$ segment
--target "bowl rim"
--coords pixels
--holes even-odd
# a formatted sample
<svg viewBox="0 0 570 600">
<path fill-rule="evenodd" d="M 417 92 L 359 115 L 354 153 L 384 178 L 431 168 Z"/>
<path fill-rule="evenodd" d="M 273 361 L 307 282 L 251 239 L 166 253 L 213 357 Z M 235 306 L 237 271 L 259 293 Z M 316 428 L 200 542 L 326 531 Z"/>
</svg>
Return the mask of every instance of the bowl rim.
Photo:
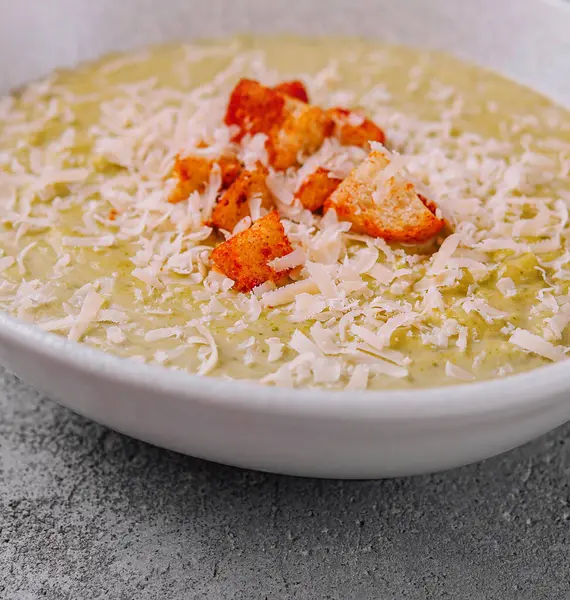
<svg viewBox="0 0 570 600">
<path fill-rule="evenodd" d="M 196 375 L 162 366 L 145 364 L 128 358 L 123 358 L 43 330 L 37 326 L 0 311 L 0 342 L 24 352 L 41 356 L 64 368 L 89 376 L 99 377 L 112 384 L 127 385 L 133 389 L 144 388 L 148 391 L 218 408 L 251 411 L 280 416 L 353 421 L 372 420 L 414 421 L 428 419 L 447 420 L 484 419 L 488 421 L 490 416 L 543 410 L 547 402 L 570 402 L 570 370 L 563 361 L 505 377 L 437 387 L 396 390 L 337 391 L 300 388 L 296 389 L 265 386 L 257 382 Z M 559 0 L 529 0 L 537 5 L 542 4 L 556 10 L 570 23 L 570 3 Z"/>
<path fill-rule="evenodd" d="M 431 419 L 443 420 L 486 419 L 512 412 L 520 413 L 545 408 L 542 404 L 537 408 L 537 401 L 547 397 L 557 400 L 570 389 L 570 371 L 564 361 L 505 377 L 431 388 L 411 388 L 403 390 L 367 390 L 350 392 L 350 402 L 343 390 L 326 390 L 302 388 L 270 387 L 250 380 L 232 380 L 193 374 L 114 355 L 42 330 L 38 326 L 0 312 L 0 340 L 28 353 L 39 354 L 60 366 L 88 376 L 97 376 L 112 384 L 141 388 L 158 394 L 184 398 L 184 400 L 231 410 L 254 410 L 259 413 L 322 419 L 407 421 Z"/>
</svg>

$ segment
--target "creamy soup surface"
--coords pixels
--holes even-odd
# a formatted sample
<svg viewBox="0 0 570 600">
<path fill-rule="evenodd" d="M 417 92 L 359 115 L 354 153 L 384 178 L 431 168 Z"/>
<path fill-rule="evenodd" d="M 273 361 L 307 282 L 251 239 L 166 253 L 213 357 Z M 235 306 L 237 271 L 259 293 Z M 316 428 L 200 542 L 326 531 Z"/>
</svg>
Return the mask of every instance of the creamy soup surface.
<svg viewBox="0 0 570 600">
<path fill-rule="evenodd" d="M 570 202 L 570 114 L 534 92 L 494 74 L 440 54 L 350 39 L 247 38 L 153 48 L 133 54 L 113 55 L 74 70 L 57 72 L 0 100 L 0 308 L 46 330 L 120 356 L 210 376 L 260 381 L 265 384 L 336 389 L 378 389 L 437 386 L 508 375 L 564 359 L 569 346 L 570 268 L 568 209 Z M 304 210 L 293 202 L 296 177 L 270 171 L 270 182 L 291 245 L 302 248 L 307 262 L 294 270 L 283 286 L 317 276 L 317 283 L 277 303 L 263 300 L 274 286 L 266 285 L 244 294 L 232 291 L 232 281 L 211 269 L 210 252 L 225 236 L 205 225 L 204 210 L 217 195 L 217 181 L 182 202 L 170 203 L 173 164 L 177 155 L 220 153 L 232 144 L 223 118 L 231 91 L 242 76 L 270 86 L 296 78 L 304 82 L 312 104 L 322 107 L 358 108 L 386 132 L 386 143 L 409 177 L 423 186 L 450 228 L 421 246 L 395 244 L 349 231 L 347 223 Z M 325 166 L 344 177 L 368 152 L 327 143 L 315 155 L 300 160 Z M 254 137 L 240 151 L 242 161 L 264 160 L 263 146 Z"/>
</svg>

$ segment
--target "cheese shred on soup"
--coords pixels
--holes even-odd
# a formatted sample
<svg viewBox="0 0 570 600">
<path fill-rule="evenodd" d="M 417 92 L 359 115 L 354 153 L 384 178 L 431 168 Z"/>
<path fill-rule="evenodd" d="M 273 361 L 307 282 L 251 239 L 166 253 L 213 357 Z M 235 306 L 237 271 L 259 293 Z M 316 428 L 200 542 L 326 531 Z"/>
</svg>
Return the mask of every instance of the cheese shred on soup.
<svg viewBox="0 0 570 600">
<path fill-rule="evenodd" d="M 568 212 L 570 204 L 570 114 L 534 92 L 496 75 L 443 55 L 348 39 L 238 38 L 230 40 L 154 48 L 134 54 L 114 55 L 72 71 L 61 71 L 0 100 L 0 308 L 55 334 L 125 357 L 200 374 L 279 385 L 349 390 L 424 387 L 500 377 L 564 359 L 570 346 L 570 265 Z"/>
</svg>

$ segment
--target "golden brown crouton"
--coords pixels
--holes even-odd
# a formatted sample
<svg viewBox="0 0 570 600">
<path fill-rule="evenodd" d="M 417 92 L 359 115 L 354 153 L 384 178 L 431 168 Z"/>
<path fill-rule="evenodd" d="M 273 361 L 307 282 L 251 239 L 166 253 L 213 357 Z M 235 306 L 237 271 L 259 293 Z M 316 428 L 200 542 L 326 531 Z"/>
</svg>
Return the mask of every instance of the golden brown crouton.
<svg viewBox="0 0 570 600">
<path fill-rule="evenodd" d="M 292 97 L 302 102 L 307 103 L 309 102 L 309 99 L 307 91 L 303 83 L 297 80 L 283 82 L 273 88 L 274 90 Z"/>
<path fill-rule="evenodd" d="M 286 272 L 277 272 L 268 265 L 270 261 L 291 253 L 293 249 L 286 235 L 277 211 L 272 211 L 265 216 L 257 220 L 250 228 L 239 233 L 212 250 L 211 258 L 215 269 L 234 281 L 234 290 L 241 292 L 247 292 L 267 281 L 279 282 L 286 276 Z"/>
<path fill-rule="evenodd" d="M 352 223 L 352 231 L 391 241 L 406 243 L 423 242 L 440 232 L 444 225 L 444 221 L 435 216 L 433 203 L 426 201 L 418 196 L 412 183 L 398 180 L 395 176 L 383 178 L 382 173 L 390 163 L 389 155 L 379 151 L 372 151 L 364 162 L 352 171 L 325 203 L 325 210 L 334 209 L 339 219 Z"/>
<path fill-rule="evenodd" d="M 297 164 L 299 155 L 309 155 L 317 151 L 323 143 L 326 137 L 331 135 L 333 127 L 332 121 L 321 108 L 303 103 L 291 97 L 287 97 L 286 104 L 287 118 L 280 127 L 273 128 L 269 133 L 267 148 L 270 163 L 276 170 L 284 170 Z"/>
<path fill-rule="evenodd" d="M 230 187 L 222 195 L 214 208 L 210 224 L 218 228 L 231 232 L 239 221 L 250 214 L 249 200 L 256 196 L 260 198 L 262 208 L 271 209 L 274 205 L 273 197 L 266 183 L 268 171 L 259 161 L 253 171 L 243 171 Z"/>
<path fill-rule="evenodd" d="M 382 129 L 370 120 L 361 116 L 354 112 L 341 108 L 334 108 L 327 110 L 327 115 L 334 121 L 334 128 L 333 135 L 340 141 L 342 145 L 352 145 L 361 147 L 368 150 L 370 140 L 385 144 L 385 135 Z"/>
<path fill-rule="evenodd" d="M 227 126 L 237 126 L 239 130 L 234 137 L 234 141 L 240 141 L 246 134 L 255 135 L 259 133 L 268 134 L 273 127 L 279 127 L 286 119 L 285 105 L 287 96 L 260 84 L 256 80 L 241 79 L 232 92 L 228 105 L 224 121 Z"/>
<path fill-rule="evenodd" d="M 203 192 L 208 184 L 212 170 L 216 165 L 221 169 L 222 185 L 223 189 L 227 187 L 238 177 L 241 169 L 241 165 L 237 159 L 232 157 L 224 157 L 214 160 L 197 156 L 190 156 L 183 158 L 177 156 L 173 172 L 177 179 L 177 184 L 169 198 L 169 202 L 176 203 L 187 199 L 189 195 L 195 191 Z"/>
<path fill-rule="evenodd" d="M 330 177 L 330 172 L 326 169 L 320 167 L 307 177 L 302 183 L 295 193 L 295 198 L 298 198 L 303 206 L 307 209 L 313 212 L 321 208 L 328 197 L 334 192 L 341 182 L 341 179 Z"/>
<path fill-rule="evenodd" d="M 322 109 L 307 104 L 291 96 L 266 87 L 253 80 L 242 79 L 232 92 L 225 117 L 225 123 L 239 128 L 233 139 L 238 142 L 246 134 L 254 135 L 260 133 L 266 134 L 268 138 L 266 147 L 271 165 L 279 171 L 297 164 L 299 154 L 311 154 L 321 146 L 325 138 L 331 135 L 333 128 L 333 122 Z"/>
</svg>

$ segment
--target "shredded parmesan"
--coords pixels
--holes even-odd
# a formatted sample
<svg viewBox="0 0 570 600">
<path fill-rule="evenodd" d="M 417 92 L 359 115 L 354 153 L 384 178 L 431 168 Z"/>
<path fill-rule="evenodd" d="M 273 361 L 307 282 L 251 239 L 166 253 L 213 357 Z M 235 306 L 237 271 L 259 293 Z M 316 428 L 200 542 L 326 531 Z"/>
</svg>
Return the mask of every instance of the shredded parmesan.
<svg viewBox="0 0 570 600">
<path fill-rule="evenodd" d="M 302 280 L 297 282 L 284 286 L 276 290 L 267 292 L 262 295 L 262 304 L 266 307 L 273 307 L 283 305 L 294 301 L 297 295 L 302 293 L 311 294 L 317 293 L 319 289 L 316 283 L 311 280 Z"/>
<path fill-rule="evenodd" d="M 194 326 L 195 326 L 197 330 L 204 338 L 210 349 L 209 355 L 206 360 L 203 361 L 198 370 L 198 374 L 202 375 L 206 375 L 212 371 L 216 366 L 218 362 L 219 356 L 217 345 L 210 331 L 203 325 L 197 322 Z"/>
<path fill-rule="evenodd" d="M 369 369 L 366 365 L 356 364 L 354 368 L 349 381 L 345 387 L 346 390 L 365 390 L 367 386 L 368 382 L 369 373 Z"/>
<path fill-rule="evenodd" d="M 95 320 L 99 311 L 105 302 L 105 298 L 93 290 L 90 290 L 85 297 L 79 313 L 68 334 L 68 339 L 75 341 L 79 341 Z"/>
<path fill-rule="evenodd" d="M 510 343 L 526 351 L 531 352 L 548 359 L 554 361 L 562 360 L 565 356 L 563 349 L 545 340 L 541 337 L 526 330 L 520 329 L 516 329 L 509 339 Z"/>
<path fill-rule="evenodd" d="M 501 293 L 504 296 L 508 298 L 509 297 L 515 296 L 517 292 L 516 287 L 512 279 L 507 277 L 505 277 L 498 280 L 497 284 L 497 288 Z"/>
<path fill-rule="evenodd" d="M 180 328 L 176 327 L 164 327 L 166 328 L 161 328 L 147 331 L 145 335 L 145 341 L 152 342 L 169 338 L 174 337 L 178 337 L 182 334 Z"/>
<path fill-rule="evenodd" d="M 71 237 L 67 236 L 62 238 L 62 246 L 83 247 L 108 247 L 113 245 L 114 241 L 114 236 L 110 235 L 106 235 L 98 237 Z"/>
<path fill-rule="evenodd" d="M 283 353 L 284 345 L 279 338 L 273 337 L 265 340 L 265 341 L 269 348 L 268 359 L 269 362 L 276 362 L 282 357 Z"/>
<path fill-rule="evenodd" d="M 322 353 L 316 344 L 313 342 L 299 330 L 295 330 L 295 331 L 288 345 L 294 350 L 300 354 L 311 354 L 315 357 L 321 356 Z"/>
<path fill-rule="evenodd" d="M 276 258 L 269 262 L 268 265 L 278 272 L 291 269 L 303 265 L 306 259 L 304 250 L 300 247 L 298 247 L 290 253 L 282 257 Z"/>
<path fill-rule="evenodd" d="M 475 378 L 473 374 L 466 370 L 454 364 L 447 360 L 445 367 L 445 372 L 447 376 L 464 381 L 473 381 Z"/>
<path fill-rule="evenodd" d="M 461 234 L 455 233 L 446 238 L 435 255 L 431 267 L 430 272 L 435 275 L 442 273 L 448 265 L 451 258 L 461 242 Z"/>
</svg>

